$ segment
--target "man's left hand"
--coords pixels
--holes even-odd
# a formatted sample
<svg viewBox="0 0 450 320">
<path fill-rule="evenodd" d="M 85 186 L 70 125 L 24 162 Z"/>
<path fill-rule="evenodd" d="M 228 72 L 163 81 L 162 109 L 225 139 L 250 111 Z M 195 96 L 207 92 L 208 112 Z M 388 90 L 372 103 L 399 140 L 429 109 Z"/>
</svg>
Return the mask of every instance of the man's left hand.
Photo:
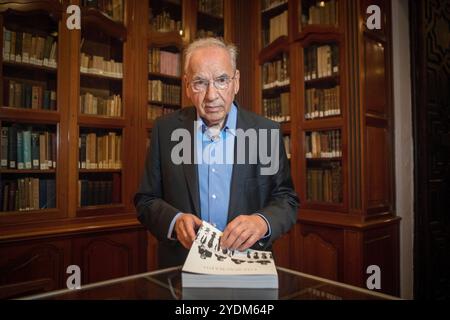
<svg viewBox="0 0 450 320">
<path fill-rule="evenodd" d="M 221 238 L 221 244 L 222 249 L 226 249 L 243 251 L 249 248 L 266 234 L 268 230 L 267 222 L 260 216 L 256 214 L 251 215 L 240 215 L 230 222 L 226 227 Z"/>
</svg>

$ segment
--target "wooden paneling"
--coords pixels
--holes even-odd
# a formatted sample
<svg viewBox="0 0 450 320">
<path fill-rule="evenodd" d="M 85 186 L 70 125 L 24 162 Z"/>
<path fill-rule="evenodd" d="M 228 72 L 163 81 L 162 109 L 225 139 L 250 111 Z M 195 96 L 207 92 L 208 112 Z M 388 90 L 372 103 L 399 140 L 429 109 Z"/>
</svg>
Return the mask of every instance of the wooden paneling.
<svg viewBox="0 0 450 320">
<path fill-rule="evenodd" d="M 364 266 L 364 272 L 366 272 L 368 266 L 374 265 L 379 267 L 381 272 L 381 290 L 375 289 L 376 290 L 385 293 L 395 295 L 399 293 L 399 281 L 398 277 L 399 271 L 399 245 L 397 226 L 393 225 L 387 227 L 371 230 L 364 234 L 364 251 L 365 255 Z M 370 276 L 368 273 L 366 277 Z"/>
<path fill-rule="evenodd" d="M 387 146 L 388 133 L 386 129 L 375 127 L 367 127 L 367 192 L 368 208 L 383 206 L 389 203 L 390 186 L 389 185 L 388 157 L 389 157 Z"/>
<path fill-rule="evenodd" d="M 385 49 L 382 43 L 371 39 L 365 36 L 364 41 L 364 65 L 366 66 L 365 71 L 365 93 L 364 91 L 366 112 L 373 113 L 381 115 L 385 115 L 387 111 L 386 72 L 385 53 Z"/>
<path fill-rule="evenodd" d="M 293 246 L 292 242 L 292 238 L 294 235 L 293 230 L 289 233 L 284 235 L 275 241 L 273 245 L 273 252 L 275 261 L 277 266 L 288 268 L 293 268 L 294 263 L 293 258 L 293 253 L 295 252 Z"/>
<path fill-rule="evenodd" d="M 302 256 L 300 260 L 300 271 L 333 280 L 338 280 L 342 278 L 340 275 L 341 270 L 340 261 L 343 251 L 343 241 L 342 232 L 336 229 L 307 225 L 300 225 L 300 235 L 298 233 L 300 245 L 298 249 L 301 252 Z"/>
<path fill-rule="evenodd" d="M 56 240 L 48 242 L 42 241 L 30 241 L 15 245 L 7 244 L 0 245 L 0 298 L 12 298 L 36 293 L 46 291 L 50 291 L 62 288 L 65 283 L 66 269 L 70 262 L 70 241 L 66 240 Z"/>
<path fill-rule="evenodd" d="M 142 267 L 145 263 L 145 257 L 139 252 L 143 242 L 145 245 L 145 238 L 142 238 L 138 232 L 115 232 L 117 233 L 103 234 L 86 237 L 75 238 L 73 243 L 74 261 L 78 264 L 83 266 L 82 273 L 82 284 L 91 283 L 124 276 L 142 272 Z"/>
</svg>

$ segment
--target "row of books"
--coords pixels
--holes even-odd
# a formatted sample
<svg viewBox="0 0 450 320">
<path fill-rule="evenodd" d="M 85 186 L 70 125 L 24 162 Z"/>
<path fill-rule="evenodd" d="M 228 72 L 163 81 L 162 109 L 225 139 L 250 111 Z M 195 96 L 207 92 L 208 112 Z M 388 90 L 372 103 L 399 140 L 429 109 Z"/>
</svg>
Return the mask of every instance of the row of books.
<svg viewBox="0 0 450 320">
<path fill-rule="evenodd" d="M 124 18 L 123 17 L 124 13 L 123 0 L 82 0 L 82 5 L 88 7 L 93 7 L 98 9 L 103 12 L 109 16 L 114 20 L 123 22 Z"/>
<path fill-rule="evenodd" d="M 94 180 L 80 179 L 78 182 L 78 203 L 79 207 L 91 206 L 98 205 L 104 205 L 116 203 L 121 203 L 120 195 L 121 193 L 120 176 L 117 177 L 114 177 L 110 180 Z"/>
<path fill-rule="evenodd" d="M 171 113 L 177 110 L 178 109 L 164 107 L 164 106 L 150 104 L 147 110 L 147 119 L 150 120 L 155 120 L 161 116 L 167 114 Z"/>
<path fill-rule="evenodd" d="M 29 177 L 13 180 L 3 180 L 0 186 L 0 199 L 1 203 L 0 208 L 1 212 L 24 211 L 54 208 L 56 207 L 56 187 L 54 179 L 41 179 Z"/>
<path fill-rule="evenodd" d="M 153 48 L 149 50 L 148 58 L 149 64 L 149 72 L 158 73 L 173 76 L 179 77 L 181 73 L 180 53 L 175 53 L 162 50 L 158 48 Z"/>
<path fill-rule="evenodd" d="M 45 83 L 32 81 L 15 80 L 5 79 L 4 82 L 4 105 L 9 107 L 33 109 L 52 110 L 56 110 L 56 91 L 46 89 Z"/>
<path fill-rule="evenodd" d="M 302 20 L 303 24 L 314 25 L 336 25 L 338 22 L 338 6 L 336 0 L 331 0 L 329 1 L 322 1 L 318 2 L 314 5 L 310 6 L 307 12 L 303 12 L 302 16 Z"/>
<path fill-rule="evenodd" d="M 57 43 L 56 38 L 50 35 L 44 37 L 31 34 L 31 33 L 7 30 L 4 27 L 3 32 L 3 60 L 6 61 L 24 63 L 55 68 L 57 67 Z"/>
<path fill-rule="evenodd" d="M 342 156 L 342 151 L 341 130 L 330 130 L 332 131 L 312 132 L 308 133 L 305 140 L 306 154 L 306 158 L 310 159 L 323 158 L 334 158 Z"/>
<path fill-rule="evenodd" d="M 198 3 L 198 11 L 201 12 L 209 14 L 215 16 L 219 17 L 223 17 L 223 1 L 225 0 L 199 0 Z"/>
<path fill-rule="evenodd" d="M 155 31 L 160 32 L 177 31 L 182 30 L 182 25 L 181 21 L 177 21 L 171 18 L 170 13 L 164 11 L 159 14 L 155 17 L 152 16 L 152 11 L 150 8 L 150 22 L 151 28 Z"/>
<path fill-rule="evenodd" d="M 84 114 L 99 115 L 114 117 L 120 117 L 122 114 L 122 100 L 120 95 L 114 95 L 107 97 L 94 96 L 93 94 L 87 92 L 80 96 L 80 113 Z"/>
<path fill-rule="evenodd" d="M 287 0 L 261 0 L 261 10 L 263 11 L 270 10 L 270 9 L 278 6 L 288 2 Z"/>
<path fill-rule="evenodd" d="M 341 203 L 343 198 L 342 191 L 342 165 L 338 162 L 332 162 L 328 168 L 307 168 L 307 197 L 308 201 L 322 202 L 337 203 Z"/>
<path fill-rule="evenodd" d="M 313 119 L 326 117 L 331 116 L 337 116 L 341 114 L 340 101 L 340 86 L 336 86 L 336 87 L 328 89 L 318 89 L 314 88 L 310 89 L 306 89 L 305 94 L 305 119 Z"/>
<path fill-rule="evenodd" d="M 159 80 L 148 80 L 148 97 L 149 101 L 161 102 L 174 105 L 181 105 L 181 87 L 178 85 L 172 85 L 164 83 Z"/>
<path fill-rule="evenodd" d="M 263 115 L 268 118 L 274 121 L 281 122 L 290 121 L 290 116 L 289 99 L 290 95 L 288 91 L 284 93 L 281 93 L 279 97 L 267 99 L 263 99 Z"/>
<path fill-rule="evenodd" d="M 84 169 L 120 169 L 122 166 L 122 136 L 116 134 L 116 132 L 109 132 L 105 134 L 89 133 L 82 133 L 79 137 L 79 168 Z"/>
<path fill-rule="evenodd" d="M 268 89 L 281 86 L 289 85 L 290 81 L 289 76 L 289 59 L 287 54 L 283 52 L 282 59 L 276 61 L 263 64 L 262 69 L 262 77 L 263 89 Z"/>
<path fill-rule="evenodd" d="M 80 72 L 84 73 L 107 76 L 117 78 L 123 78 L 123 66 L 121 62 L 117 62 L 113 60 L 107 60 L 103 57 L 94 55 L 92 56 L 81 52 L 80 64 L 81 62 L 80 68 Z"/>
<path fill-rule="evenodd" d="M 288 36 L 288 12 L 287 10 L 282 13 L 270 19 L 268 28 L 263 29 L 263 46 L 266 46 L 274 41 L 278 38 L 282 36 Z"/>
<path fill-rule="evenodd" d="M 290 159 L 291 157 L 291 139 L 289 135 L 285 135 L 287 136 L 283 136 L 283 141 L 286 152 L 287 158 Z"/>
<path fill-rule="evenodd" d="M 1 138 L 0 142 L 1 146 L 1 168 L 25 170 L 29 169 L 38 170 L 46 170 L 56 168 L 57 150 L 57 138 L 56 133 L 45 131 L 37 131 L 30 128 L 23 129 L 13 124 L 11 127 L 1 127 Z"/>
<path fill-rule="evenodd" d="M 304 63 L 305 67 L 304 72 L 305 81 L 313 80 L 336 75 L 339 73 L 339 47 L 335 44 L 330 45 L 312 46 L 304 49 Z"/>
</svg>

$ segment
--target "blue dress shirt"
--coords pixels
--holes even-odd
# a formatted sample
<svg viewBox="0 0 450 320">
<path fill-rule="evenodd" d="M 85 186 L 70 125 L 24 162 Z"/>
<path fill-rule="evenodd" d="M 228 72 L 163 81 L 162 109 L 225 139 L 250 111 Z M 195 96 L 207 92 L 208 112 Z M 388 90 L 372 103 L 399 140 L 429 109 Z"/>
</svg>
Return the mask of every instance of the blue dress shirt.
<svg viewBox="0 0 450 320">
<path fill-rule="evenodd" d="M 207 126 L 199 116 L 197 120 L 195 131 L 195 160 L 197 164 L 198 171 L 201 219 L 208 222 L 223 232 L 227 224 L 230 194 L 231 181 L 233 169 L 234 157 L 234 149 L 237 120 L 237 108 L 233 103 L 224 126 L 215 140 L 210 137 Z M 181 212 L 176 215 L 172 221 L 168 231 L 168 239 L 173 239 L 172 234 L 175 222 L 182 213 Z M 268 230 L 264 238 L 270 236 L 271 232 L 269 222 L 261 215 L 260 216 L 267 222 Z"/>
</svg>

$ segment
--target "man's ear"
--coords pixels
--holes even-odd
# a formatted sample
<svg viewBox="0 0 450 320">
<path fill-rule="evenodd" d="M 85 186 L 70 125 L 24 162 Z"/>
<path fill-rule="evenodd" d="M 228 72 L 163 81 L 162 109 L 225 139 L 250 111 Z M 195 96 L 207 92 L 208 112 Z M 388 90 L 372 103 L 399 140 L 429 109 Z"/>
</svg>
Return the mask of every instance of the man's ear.
<svg viewBox="0 0 450 320">
<path fill-rule="evenodd" d="M 188 79 L 186 75 L 186 73 L 183 77 L 184 84 L 185 86 L 186 96 L 190 99 L 191 99 L 189 87 Z"/>
<path fill-rule="evenodd" d="M 240 84 L 240 71 L 237 69 L 236 68 L 235 79 L 234 94 L 237 94 L 239 90 Z"/>
</svg>

